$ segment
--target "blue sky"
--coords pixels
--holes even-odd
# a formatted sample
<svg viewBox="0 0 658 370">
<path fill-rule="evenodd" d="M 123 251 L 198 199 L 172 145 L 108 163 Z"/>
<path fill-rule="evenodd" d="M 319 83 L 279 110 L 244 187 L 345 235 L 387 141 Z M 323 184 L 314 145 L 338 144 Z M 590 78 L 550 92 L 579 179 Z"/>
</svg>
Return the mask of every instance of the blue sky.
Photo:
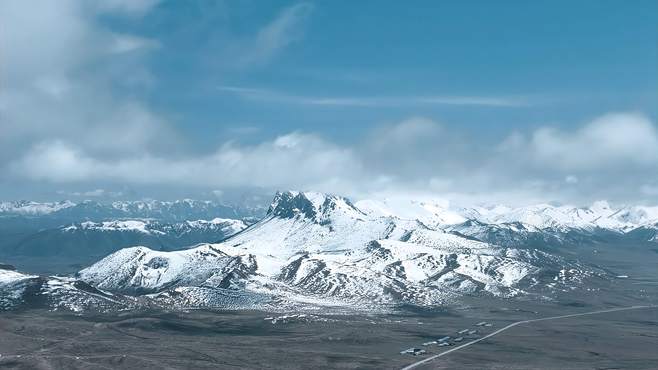
<svg viewBox="0 0 658 370">
<path fill-rule="evenodd" d="M 222 136 L 222 128 L 240 124 L 259 127 L 265 135 L 299 128 L 323 131 L 347 141 L 356 131 L 411 115 L 431 116 L 480 131 L 506 132 L 509 126 L 522 127 L 542 125 L 548 122 L 568 125 L 589 119 L 606 110 L 639 110 L 655 116 L 658 79 L 656 35 L 658 8 L 655 1 L 629 3 L 621 1 L 543 2 L 454 2 L 418 1 L 412 7 L 393 2 L 327 2 L 310 3 L 238 2 L 210 8 L 218 12 L 203 13 L 194 2 L 165 3 L 137 26 L 137 30 L 160 41 L 163 46 L 149 60 L 162 88 L 152 95 L 153 102 L 175 115 L 183 114 L 192 119 L 207 139 L 209 131 Z M 250 66 L 232 65 L 222 59 L 231 57 L 221 42 L 235 38 L 248 38 L 295 6 L 304 8 L 291 28 L 289 44 Z M 313 98 L 355 99 L 388 98 L 388 102 L 375 106 L 313 106 L 287 101 L 260 99 L 250 100 L 217 88 L 223 86 L 270 90 L 279 94 Z M 518 101 L 520 106 L 458 105 L 410 102 L 424 96 L 473 97 Z M 200 23 L 198 30 L 188 31 L 189 23 Z"/>
<path fill-rule="evenodd" d="M 654 1 L 415 1 L 411 3 L 372 1 L 202 1 L 110 0 L 92 4 L 77 0 L 49 1 L 34 7 L 10 0 L 2 4 L 0 19 L 6 26 L 2 45 L 7 67 L 0 71 L 7 82 L 2 97 L 0 164 L 8 175 L 0 183 L 4 193 L 14 197 L 66 193 L 66 189 L 146 187 L 217 189 L 228 187 L 296 188 L 360 194 L 390 191 L 424 191 L 458 196 L 488 193 L 490 198 L 535 200 L 584 202 L 603 197 L 625 202 L 648 202 L 658 194 L 658 161 L 658 153 L 652 150 L 658 112 L 658 3 Z M 586 160 L 576 160 L 579 145 L 591 147 Z M 278 175 L 249 177 L 254 170 Z M 294 165 L 299 164 L 310 174 L 300 176 Z M 517 157 L 528 157 L 528 162 L 509 164 Z M 315 172 L 318 163 L 335 169 Z M 192 179 L 213 172 L 205 182 Z M 605 192 L 598 184 L 612 183 Z M 316 163 L 301 163 L 311 157 Z"/>
</svg>

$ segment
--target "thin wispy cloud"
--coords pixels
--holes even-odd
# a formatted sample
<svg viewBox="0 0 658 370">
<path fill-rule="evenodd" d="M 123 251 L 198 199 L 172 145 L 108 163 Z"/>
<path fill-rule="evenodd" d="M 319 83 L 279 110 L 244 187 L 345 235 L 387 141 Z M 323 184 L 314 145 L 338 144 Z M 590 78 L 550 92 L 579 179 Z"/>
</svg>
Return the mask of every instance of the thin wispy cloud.
<svg viewBox="0 0 658 370">
<path fill-rule="evenodd" d="M 260 65 L 268 62 L 283 49 L 302 38 L 304 33 L 303 25 L 307 20 L 313 10 L 313 4 L 302 2 L 284 9 L 270 22 L 262 27 L 254 36 L 251 40 L 241 40 L 237 49 L 231 52 L 237 53 L 232 56 L 238 64 L 243 66 L 248 65 Z"/>
<path fill-rule="evenodd" d="M 531 102 L 527 99 L 519 97 L 460 96 L 436 95 L 387 96 L 346 96 L 338 97 L 297 95 L 270 89 L 223 85 L 218 87 L 219 91 L 236 95 L 241 98 L 254 101 L 303 105 L 328 106 L 363 107 L 396 106 L 429 105 L 483 106 L 490 107 L 523 107 L 530 106 Z"/>
</svg>

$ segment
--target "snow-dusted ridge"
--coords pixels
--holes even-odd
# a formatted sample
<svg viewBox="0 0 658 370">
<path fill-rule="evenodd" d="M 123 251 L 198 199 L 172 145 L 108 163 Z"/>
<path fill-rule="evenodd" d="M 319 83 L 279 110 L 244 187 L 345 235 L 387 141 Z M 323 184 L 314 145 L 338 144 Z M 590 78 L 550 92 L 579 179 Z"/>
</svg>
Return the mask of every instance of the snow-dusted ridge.
<svg viewBox="0 0 658 370">
<path fill-rule="evenodd" d="M 166 222 L 179 222 L 196 219 L 211 219 L 217 217 L 240 219 L 247 217 L 261 217 L 265 210 L 259 206 L 239 206 L 227 204 L 216 201 L 183 199 L 175 201 L 146 200 L 126 201 L 115 201 L 110 203 L 88 200 L 78 202 L 66 201 L 41 203 L 29 201 L 0 202 L 0 216 L 23 217 L 68 220 L 77 222 L 81 220 L 106 221 L 117 219 L 155 219 Z"/>
<path fill-rule="evenodd" d="M 77 223 L 62 227 L 61 230 L 65 232 L 71 232 L 81 230 L 103 231 L 126 232 L 133 232 L 147 234 L 158 234 L 163 235 L 169 233 L 188 233 L 194 230 L 208 230 L 219 231 L 226 235 L 232 235 L 244 229 L 249 225 L 242 220 L 229 219 L 221 218 L 215 218 L 211 220 L 201 220 L 185 221 L 180 223 L 168 224 L 153 220 L 145 219 L 116 220 L 97 222 L 88 221 Z"/>
<path fill-rule="evenodd" d="M 565 229 L 572 228 L 590 230 L 598 228 L 621 232 L 627 232 L 633 229 L 658 222 L 658 207 L 634 206 L 629 206 L 614 208 L 604 201 L 598 201 L 589 207 L 557 206 L 542 204 L 516 208 L 497 207 L 485 208 L 481 207 L 464 210 L 464 213 L 468 213 L 468 218 L 491 224 L 520 223 L 542 229 L 554 228 L 559 229 Z"/>
<path fill-rule="evenodd" d="M 76 204 L 70 201 L 52 202 L 48 202 L 42 203 L 30 201 L 16 201 L 14 202 L 0 202 L 0 214 L 12 214 L 32 216 L 46 215 L 75 206 Z"/>
</svg>

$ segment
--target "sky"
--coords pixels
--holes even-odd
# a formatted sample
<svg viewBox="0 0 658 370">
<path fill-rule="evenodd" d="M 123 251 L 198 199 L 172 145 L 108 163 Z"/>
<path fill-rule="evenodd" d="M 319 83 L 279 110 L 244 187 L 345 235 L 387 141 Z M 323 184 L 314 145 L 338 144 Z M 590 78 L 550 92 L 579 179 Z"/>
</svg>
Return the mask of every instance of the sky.
<svg viewBox="0 0 658 370">
<path fill-rule="evenodd" d="M 38 3 L 2 0 L 0 10 L 0 199 L 56 199 L 75 197 L 209 197 L 242 189 L 322 191 L 359 198 L 397 194 L 437 196 L 461 202 L 520 204 L 542 202 L 584 204 L 601 199 L 624 204 L 658 204 L 658 1 L 613 1 L 416 1 L 412 3 L 371 1 L 271 1 L 45 0 Z"/>
</svg>

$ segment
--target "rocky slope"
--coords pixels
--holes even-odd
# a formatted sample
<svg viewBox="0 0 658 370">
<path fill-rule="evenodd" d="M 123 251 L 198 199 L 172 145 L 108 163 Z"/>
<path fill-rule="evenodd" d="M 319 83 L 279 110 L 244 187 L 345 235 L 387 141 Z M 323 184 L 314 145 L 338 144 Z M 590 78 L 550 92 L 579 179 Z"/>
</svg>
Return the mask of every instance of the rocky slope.
<svg viewBox="0 0 658 370">
<path fill-rule="evenodd" d="M 76 312 L 131 309 L 143 306 L 139 298 L 120 295 L 100 290 L 82 281 L 72 278 L 52 276 L 43 277 L 21 273 L 14 270 L 12 266 L 6 265 L 0 265 L 0 311 L 5 310 L 27 308 L 44 308 L 54 310 L 64 310 Z"/>
</svg>

